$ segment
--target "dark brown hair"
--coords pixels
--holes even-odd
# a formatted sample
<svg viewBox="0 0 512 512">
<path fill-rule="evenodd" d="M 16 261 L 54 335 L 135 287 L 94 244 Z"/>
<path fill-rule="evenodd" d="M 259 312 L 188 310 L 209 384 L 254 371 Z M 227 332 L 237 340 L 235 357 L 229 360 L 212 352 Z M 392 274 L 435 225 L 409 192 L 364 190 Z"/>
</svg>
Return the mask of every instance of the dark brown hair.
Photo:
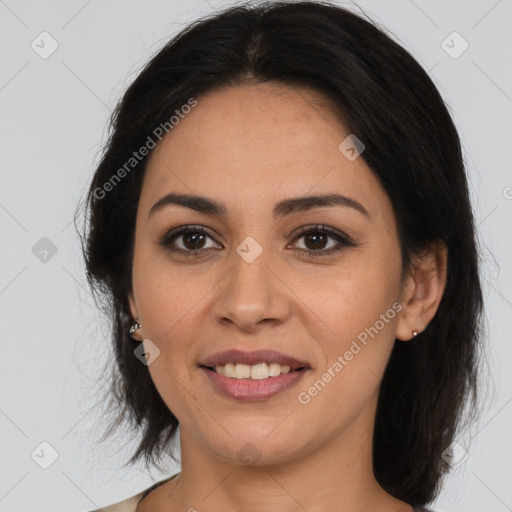
<svg viewBox="0 0 512 512">
<path fill-rule="evenodd" d="M 109 433 L 124 419 L 141 435 L 140 443 L 128 464 L 144 457 L 147 465 L 157 465 L 178 428 L 178 420 L 163 402 L 146 368 L 134 355 L 134 344 L 127 332 L 130 325 L 128 298 L 132 285 L 131 274 L 136 213 L 148 155 L 105 192 L 104 186 L 158 127 L 190 100 L 217 89 L 247 83 L 276 82 L 292 87 L 307 87 L 323 94 L 338 114 L 341 123 L 367 146 L 362 156 L 392 200 L 397 221 L 404 270 L 410 269 L 411 255 L 436 240 L 442 240 L 448 248 L 447 283 L 438 311 L 425 330 L 409 343 L 396 342 L 381 385 L 373 445 L 375 477 L 388 493 L 417 507 L 427 504 L 438 495 L 442 476 L 450 469 L 441 454 L 454 440 L 468 402 L 471 420 L 476 412 L 479 343 L 482 339 L 482 297 L 475 229 L 460 142 L 454 123 L 435 85 L 416 60 L 376 24 L 344 8 L 324 2 L 271 2 L 257 5 L 239 5 L 194 22 L 171 40 L 150 60 L 124 94 L 111 117 L 109 137 L 86 198 L 87 220 L 82 241 L 88 280 L 96 297 L 102 297 L 113 328 L 112 339 L 115 358 L 109 389 L 112 420 Z"/>
</svg>

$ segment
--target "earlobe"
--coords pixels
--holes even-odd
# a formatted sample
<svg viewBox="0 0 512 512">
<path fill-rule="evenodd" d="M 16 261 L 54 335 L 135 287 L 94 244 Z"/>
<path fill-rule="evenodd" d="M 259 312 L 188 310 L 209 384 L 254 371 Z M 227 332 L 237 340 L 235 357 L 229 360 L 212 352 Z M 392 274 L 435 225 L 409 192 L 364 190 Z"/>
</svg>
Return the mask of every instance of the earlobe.
<svg viewBox="0 0 512 512">
<path fill-rule="evenodd" d="M 401 302 L 402 308 L 398 317 L 395 335 L 396 338 L 402 341 L 407 341 L 414 337 L 413 330 L 417 333 L 422 331 L 424 329 L 418 324 L 417 311 L 415 311 L 415 284 L 414 275 L 411 273 L 407 278 L 403 288 Z"/>
<path fill-rule="evenodd" d="M 422 255 L 416 257 L 405 283 L 402 294 L 403 298 L 402 307 L 396 328 L 395 337 L 403 341 L 408 341 L 423 331 L 435 315 L 443 295 L 446 283 L 447 261 L 447 246 L 441 241 L 433 243 Z"/>
</svg>

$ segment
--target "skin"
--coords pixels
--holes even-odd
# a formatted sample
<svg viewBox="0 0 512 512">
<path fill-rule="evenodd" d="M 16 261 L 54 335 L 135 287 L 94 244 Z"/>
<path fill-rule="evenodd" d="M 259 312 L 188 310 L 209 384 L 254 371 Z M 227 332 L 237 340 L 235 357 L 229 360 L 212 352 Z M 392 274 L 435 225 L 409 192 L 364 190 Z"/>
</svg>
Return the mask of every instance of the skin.
<svg viewBox="0 0 512 512">
<path fill-rule="evenodd" d="M 396 339 L 410 341 L 414 329 L 422 331 L 435 314 L 445 286 L 446 248 L 440 243 L 415 260 L 415 267 L 402 281 L 399 243 L 392 203 L 361 156 L 351 162 L 337 147 L 349 134 L 317 92 L 270 83 L 226 88 L 197 98 L 199 102 L 153 151 L 144 180 L 137 215 L 133 269 L 133 294 L 129 296 L 131 313 L 143 326 L 134 336 L 139 341 L 148 339 L 160 349 L 160 354 L 147 368 L 162 398 L 180 422 L 182 467 L 180 476 L 154 490 L 138 505 L 138 512 L 153 510 L 260 511 L 301 512 L 378 510 L 382 512 L 409 512 L 412 506 L 387 494 L 376 481 L 372 469 L 372 439 L 379 385 Z M 244 402 L 221 396 L 198 367 L 199 361 L 216 352 L 232 348 L 247 350 L 270 348 L 309 362 L 312 370 L 295 386 L 267 400 Z M 358 334 L 374 324 L 396 301 L 403 307 L 306 406 L 296 399 L 299 392 L 308 390 L 349 347 Z M 280 200 L 301 195 L 341 193 L 362 203 L 370 218 L 350 207 L 334 206 L 296 212 L 277 221 L 271 215 L 273 205 Z M 170 205 L 148 217 L 149 208 L 168 192 L 202 195 L 223 203 L 229 212 L 226 218 L 210 216 L 182 206 Z M 202 255 L 183 257 L 158 244 L 171 229 L 189 224 L 203 226 L 209 233 L 201 246 Z M 311 256 L 299 250 L 319 251 L 339 245 L 330 235 L 323 244 L 291 233 L 302 227 L 314 227 L 318 223 L 349 236 L 356 244 L 324 257 Z M 263 248 L 260 256 L 248 264 L 235 250 L 250 235 Z M 260 454 L 257 464 L 245 464 L 236 454 L 250 441 Z M 195 242 L 178 235 L 171 246 L 193 252 Z"/>
</svg>

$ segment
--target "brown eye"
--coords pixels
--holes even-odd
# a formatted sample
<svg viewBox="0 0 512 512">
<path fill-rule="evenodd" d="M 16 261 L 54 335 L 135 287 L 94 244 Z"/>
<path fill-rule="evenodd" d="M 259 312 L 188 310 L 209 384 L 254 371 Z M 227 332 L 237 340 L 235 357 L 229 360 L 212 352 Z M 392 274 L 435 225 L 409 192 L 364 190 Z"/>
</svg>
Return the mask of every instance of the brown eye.
<svg viewBox="0 0 512 512">
<path fill-rule="evenodd" d="M 181 235 L 185 248 L 191 250 L 196 250 L 201 249 L 204 243 L 205 239 L 205 235 L 201 233 L 195 232 L 191 232 L 186 234 Z"/>
<path fill-rule="evenodd" d="M 330 229 L 326 227 L 317 225 L 312 228 L 306 228 L 299 233 L 295 240 L 304 239 L 305 248 L 298 248 L 297 250 L 308 253 L 311 257 L 324 256 L 330 255 L 343 249 L 346 247 L 352 247 L 356 245 L 348 236 Z M 336 243 L 329 245 L 329 239 L 333 239 Z"/>
<path fill-rule="evenodd" d="M 328 240 L 329 236 L 323 233 L 314 232 L 303 235 L 305 242 L 306 247 L 312 250 L 323 249 Z"/>
<path fill-rule="evenodd" d="M 187 256 L 194 256 L 203 251 L 203 252 L 217 246 L 210 247 L 204 246 L 208 239 L 213 240 L 213 239 L 202 227 L 188 226 L 183 226 L 185 227 L 178 228 L 165 235 L 160 244 L 170 251 Z"/>
<path fill-rule="evenodd" d="M 354 247 L 356 244 L 346 235 L 326 227 L 317 225 L 313 227 L 303 229 L 295 239 L 295 241 L 304 239 L 304 247 L 294 248 L 297 250 L 307 254 L 311 257 L 318 257 L 327 256 L 348 247 Z M 201 256 L 213 249 L 218 249 L 223 247 L 215 244 L 209 247 L 205 245 L 209 238 L 212 242 L 216 242 L 213 238 L 206 230 L 199 226 L 184 226 L 175 229 L 165 235 L 160 244 L 168 250 L 179 255 L 197 257 Z"/>
</svg>

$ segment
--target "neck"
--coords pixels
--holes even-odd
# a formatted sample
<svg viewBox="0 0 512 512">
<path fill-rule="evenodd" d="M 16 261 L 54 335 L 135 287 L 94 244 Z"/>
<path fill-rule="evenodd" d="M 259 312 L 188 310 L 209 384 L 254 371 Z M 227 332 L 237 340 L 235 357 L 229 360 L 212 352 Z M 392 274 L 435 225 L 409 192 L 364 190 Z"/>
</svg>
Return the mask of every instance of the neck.
<svg viewBox="0 0 512 512">
<path fill-rule="evenodd" d="M 259 462 L 254 465 L 244 465 L 219 456 L 211 451 L 185 428 L 180 427 L 181 461 L 181 474 L 171 482 L 166 492 L 160 495 L 160 510 L 224 510 L 246 512 L 260 512 L 263 504 L 266 511 L 292 512 L 305 511 L 340 512 L 359 512 L 363 510 L 378 510 L 382 512 L 411 512 L 411 506 L 385 492 L 375 479 L 372 464 L 372 445 L 373 429 L 369 430 L 363 426 L 370 424 L 368 418 L 360 417 L 355 420 L 340 433 L 334 431 L 331 439 L 320 446 L 311 443 L 299 455 L 295 454 L 293 459 L 276 462 Z M 374 414 L 372 406 L 361 415 Z"/>
</svg>

